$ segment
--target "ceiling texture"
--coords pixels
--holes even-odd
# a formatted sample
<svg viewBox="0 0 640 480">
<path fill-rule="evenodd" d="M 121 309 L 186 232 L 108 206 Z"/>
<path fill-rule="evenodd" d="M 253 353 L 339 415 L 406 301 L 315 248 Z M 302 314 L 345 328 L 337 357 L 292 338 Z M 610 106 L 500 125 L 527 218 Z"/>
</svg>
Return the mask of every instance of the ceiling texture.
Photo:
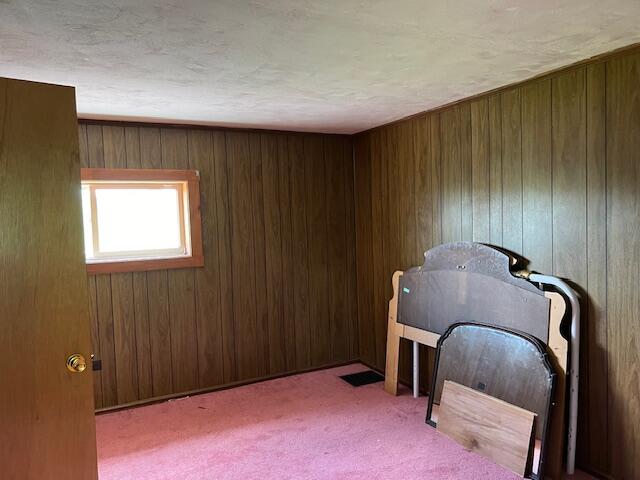
<svg viewBox="0 0 640 480">
<path fill-rule="evenodd" d="M 79 117 L 102 118 L 340 133 L 354 133 L 467 97 L 640 41 L 640 0 L 386 0 L 252 0 L 134 0 L 0 0 L 0 76 L 76 86 Z"/>
</svg>

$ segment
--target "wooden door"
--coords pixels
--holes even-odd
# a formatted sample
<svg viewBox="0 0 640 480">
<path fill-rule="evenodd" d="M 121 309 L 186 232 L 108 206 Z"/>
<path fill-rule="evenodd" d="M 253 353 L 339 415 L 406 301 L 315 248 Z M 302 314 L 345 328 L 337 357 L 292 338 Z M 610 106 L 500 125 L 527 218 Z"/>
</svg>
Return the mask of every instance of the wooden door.
<svg viewBox="0 0 640 480">
<path fill-rule="evenodd" d="M 81 209 L 77 121 L 73 88 L 4 79 L 0 78 L 0 479 L 69 479 L 80 480 L 97 478 L 95 433 L 90 362 L 90 339 Z M 66 366 L 67 357 L 75 353 L 83 354 L 87 361 L 87 369 L 81 373 L 72 373 Z"/>
</svg>

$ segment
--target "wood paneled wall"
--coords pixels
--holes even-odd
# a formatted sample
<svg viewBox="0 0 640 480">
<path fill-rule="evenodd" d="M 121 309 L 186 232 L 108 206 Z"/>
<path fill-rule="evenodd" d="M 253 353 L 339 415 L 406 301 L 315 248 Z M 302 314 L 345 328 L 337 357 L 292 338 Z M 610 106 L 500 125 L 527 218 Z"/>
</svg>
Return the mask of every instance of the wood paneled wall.
<svg viewBox="0 0 640 480">
<path fill-rule="evenodd" d="M 583 467 L 621 479 L 640 478 L 640 305 L 638 257 L 640 253 L 640 53 L 637 49 L 554 74 L 358 135 L 355 140 L 356 239 L 360 351 L 363 361 L 384 369 L 387 303 L 391 295 L 391 273 L 422 263 L 422 252 L 445 241 L 472 240 L 504 247 L 530 260 L 530 269 L 568 279 L 583 296 L 579 437 L 578 463 Z M 404 345 L 403 378 L 410 378 L 408 345 Z M 428 367 L 427 354 L 423 352 L 422 366 Z"/>
<path fill-rule="evenodd" d="M 261 133 L 243 131 L 108 124 L 81 122 L 79 130 L 82 165 L 89 167 L 198 169 L 201 176 L 204 268 L 88 276 L 94 354 L 102 363 L 102 370 L 94 372 L 96 409 L 150 398 L 348 361 L 358 358 L 352 144 L 349 136 Z"/>
</svg>

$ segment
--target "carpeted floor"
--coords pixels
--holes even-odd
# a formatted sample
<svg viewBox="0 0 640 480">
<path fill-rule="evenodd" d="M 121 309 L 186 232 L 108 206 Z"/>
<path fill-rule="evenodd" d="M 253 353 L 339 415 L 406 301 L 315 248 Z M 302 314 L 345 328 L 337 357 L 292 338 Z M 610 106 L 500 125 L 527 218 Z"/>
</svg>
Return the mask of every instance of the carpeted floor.
<svg viewBox="0 0 640 480">
<path fill-rule="evenodd" d="M 407 389 L 398 398 L 385 394 L 380 383 L 354 388 L 337 376 L 366 369 L 361 364 L 343 367 L 283 378 L 241 387 L 98 416 L 97 429 L 100 480 L 195 479 L 452 479 L 516 479 L 516 475 L 464 449 L 424 423 L 427 398 L 413 399 Z"/>
</svg>

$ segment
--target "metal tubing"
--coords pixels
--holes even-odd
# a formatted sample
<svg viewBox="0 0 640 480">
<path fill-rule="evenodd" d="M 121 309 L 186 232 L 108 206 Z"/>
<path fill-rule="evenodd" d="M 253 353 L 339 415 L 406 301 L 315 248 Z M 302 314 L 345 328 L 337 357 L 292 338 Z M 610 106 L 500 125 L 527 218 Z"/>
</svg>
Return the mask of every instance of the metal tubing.
<svg viewBox="0 0 640 480">
<path fill-rule="evenodd" d="M 575 466 L 576 436 L 577 424 L 578 402 L 579 362 L 580 338 L 580 306 L 578 297 L 576 293 L 572 288 L 559 278 L 547 275 L 532 273 L 528 275 L 528 279 L 533 282 L 555 286 L 559 290 L 566 295 L 570 302 L 571 306 L 571 355 L 568 376 L 569 374 L 569 416 L 567 446 L 566 471 L 569 475 L 574 474 Z"/>
<path fill-rule="evenodd" d="M 419 344 L 417 341 L 413 341 L 413 397 L 418 399 L 419 395 Z"/>
</svg>

